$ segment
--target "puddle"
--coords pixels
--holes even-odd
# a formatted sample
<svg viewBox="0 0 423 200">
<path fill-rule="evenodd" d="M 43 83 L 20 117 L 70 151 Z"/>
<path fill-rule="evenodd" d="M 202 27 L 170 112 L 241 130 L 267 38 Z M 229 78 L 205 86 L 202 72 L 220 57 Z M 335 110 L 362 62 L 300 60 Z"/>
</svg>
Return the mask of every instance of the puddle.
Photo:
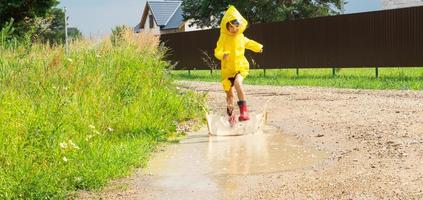
<svg viewBox="0 0 423 200">
<path fill-rule="evenodd" d="M 278 133 L 265 133 L 261 134 L 228 137 L 210 137 L 207 135 L 193 135 L 189 136 L 178 144 L 170 146 L 168 150 L 157 155 L 151 160 L 146 172 L 154 175 L 163 176 L 190 176 L 197 175 L 201 176 L 206 175 L 242 175 L 273 172 L 298 169 L 312 166 L 316 164 L 327 157 L 327 153 L 310 148 L 305 147 L 294 137 L 285 135 Z"/>
<path fill-rule="evenodd" d="M 236 177 L 244 175 L 276 172 L 281 171 L 299 169 L 315 165 L 329 156 L 325 153 L 311 148 L 306 148 L 294 137 L 288 136 L 278 133 L 274 130 L 264 130 L 265 133 L 260 134 L 237 136 L 208 136 L 206 128 L 197 134 L 191 135 L 177 144 L 168 146 L 166 150 L 155 155 L 145 170 L 145 174 L 150 174 L 149 181 L 143 183 L 142 188 L 150 188 L 151 192 L 144 197 L 146 199 L 238 199 L 239 189 L 246 187 L 245 183 Z"/>
<path fill-rule="evenodd" d="M 284 136 L 280 134 L 262 134 L 260 135 L 248 135 L 243 137 L 233 138 L 213 138 L 208 147 L 208 162 L 217 170 L 215 174 L 240 174 L 244 175 L 248 174 L 265 173 L 297 169 L 311 166 L 324 159 L 328 156 L 326 153 L 302 146 L 298 140 L 294 137 Z"/>
</svg>

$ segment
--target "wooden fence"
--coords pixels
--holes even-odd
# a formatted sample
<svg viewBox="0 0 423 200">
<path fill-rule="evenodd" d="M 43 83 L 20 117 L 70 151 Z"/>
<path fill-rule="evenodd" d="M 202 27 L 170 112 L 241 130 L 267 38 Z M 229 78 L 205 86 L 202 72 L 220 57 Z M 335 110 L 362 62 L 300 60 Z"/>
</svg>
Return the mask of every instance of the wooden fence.
<svg viewBox="0 0 423 200">
<path fill-rule="evenodd" d="M 423 67 L 423 6 L 408 8 L 352 14 L 322 17 L 300 20 L 251 25 L 245 32 L 246 36 L 259 42 L 264 45 L 264 54 L 246 53 L 252 68 L 269 69 L 292 68 L 357 68 L 380 67 Z M 171 62 L 175 63 L 175 70 L 208 69 L 219 66 L 219 62 L 214 58 L 213 53 L 219 34 L 219 28 L 201 31 L 165 34 L 161 36 L 161 40 L 170 50 L 167 57 Z"/>
</svg>

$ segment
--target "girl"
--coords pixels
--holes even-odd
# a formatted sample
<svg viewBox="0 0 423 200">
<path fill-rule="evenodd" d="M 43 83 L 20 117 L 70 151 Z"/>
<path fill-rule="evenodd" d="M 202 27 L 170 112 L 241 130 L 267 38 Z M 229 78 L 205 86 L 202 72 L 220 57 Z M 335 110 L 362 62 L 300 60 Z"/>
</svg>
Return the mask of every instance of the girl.
<svg viewBox="0 0 423 200">
<path fill-rule="evenodd" d="M 221 26 L 220 36 L 215 49 L 215 57 L 221 61 L 221 82 L 226 93 L 227 107 L 227 113 L 229 116 L 229 122 L 233 125 L 235 124 L 237 119 L 233 112 L 234 108 L 234 87 L 238 97 L 238 104 L 240 111 L 239 121 L 244 121 L 249 120 L 248 112 L 245 94 L 243 89 L 242 82 L 249 72 L 249 64 L 244 54 L 246 48 L 258 53 L 262 53 L 263 49 L 263 45 L 249 39 L 243 35 L 243 33 L 247 27 L 248 23 L 236 9 L 234 6 L 230 6 L 226 12 L 221 22 L 220 28 Z"/>
</svg>

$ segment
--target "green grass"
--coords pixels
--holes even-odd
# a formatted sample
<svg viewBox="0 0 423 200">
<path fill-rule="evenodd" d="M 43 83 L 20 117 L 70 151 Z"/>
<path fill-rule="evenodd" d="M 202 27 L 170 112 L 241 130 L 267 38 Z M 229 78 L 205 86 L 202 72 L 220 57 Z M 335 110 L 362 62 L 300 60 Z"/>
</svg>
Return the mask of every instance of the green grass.
<svg viewBox="0 0 423 200">
<path fill-rule="evenodd" d="M 178 124 L 190 119 L 198 118 L 203 105 L 203 100 L 192 93 L 177 90 L 170 75 L 166 72 L 169 65 L 162 61 L 162 53 L 158 49 L 156 44 L 143 44 L 147 40 L 139 38 L 135 40 L 126 39 L 120 46 L 114 47 L 109 42 L 105 41 L 94 44 L 83 42 L 72 45 L 69 57 L 65 56 L 62 47 L 51 47 L 43 45 L 4 47 L 0 46 L 0 199 L 65 199 L 74 195 L 73 191 L 80 189 L 99 189 L 111 179 L 128 175 L 134 167 L 144 166 L 150 153 L 158 142 L 165 141 L 168 136 L 174 135 Z"/>
<path fill-rule="evenodd" d="M 266 70 L 266 76 L 264 76 L 263 70 L 251 70 L 249 75 L 245 81 L 246 84 L 265 85 L 299 86 L 314 86 L 327 87 L 344 88 L 367 89 L 396 89 L 405 90 L 403 89 L 419 90 L 423 90 L 423 67 L 421 68 L 379 68 L 379 78 L 375 78 L 375 69 L 373 68 L 349 69 L 345 68 L 338 71 L 334 77 L 332 74 L 332 69 L 300 69 L 298 77 L 295 69 L 282 69 Z M 172 75 L 175 79 L 182 80 L 217 82 L 220 82 L 220 71 L 217 70 L 213 71 L 213 75 L 210 75 L 210 71 L 204 70 L 193 70 L 189 76 L 188 71 L 172 71 Z"/>
</svg>

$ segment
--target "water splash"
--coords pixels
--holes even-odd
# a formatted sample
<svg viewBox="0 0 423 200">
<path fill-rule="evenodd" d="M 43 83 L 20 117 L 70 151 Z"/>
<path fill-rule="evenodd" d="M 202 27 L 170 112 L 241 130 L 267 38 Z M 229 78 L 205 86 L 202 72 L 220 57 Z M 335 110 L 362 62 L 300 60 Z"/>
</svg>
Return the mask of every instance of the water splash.
<svg viewBox="0 0 423 200">
<path fill-rule="evenodd" d="M 259 134 L 263 134 L 263 129 L 266 123 L 267 117 L 267 112 L 263 111 L 265 112 L 259 113 L 250 113 L 250 120 L 241 122 L 237 122 L 234 126 L 231 126 L 228 120 L 228 116 L 221 115 L 217 114 L 206 114 L 207 120 L 208 130 L 210 135 L 219 136 L 233 136 L 242 135 Z"/>
</svg>

